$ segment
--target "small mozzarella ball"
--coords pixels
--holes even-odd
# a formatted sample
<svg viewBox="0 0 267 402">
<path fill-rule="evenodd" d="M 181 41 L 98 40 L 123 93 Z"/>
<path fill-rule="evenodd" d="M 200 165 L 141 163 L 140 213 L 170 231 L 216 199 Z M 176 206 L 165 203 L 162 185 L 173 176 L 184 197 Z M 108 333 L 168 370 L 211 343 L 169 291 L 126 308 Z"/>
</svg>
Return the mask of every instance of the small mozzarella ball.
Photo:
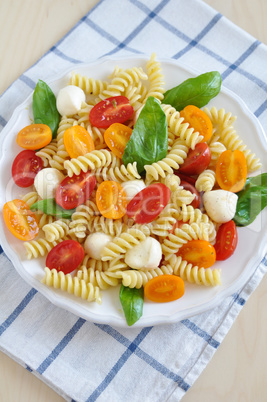
<svg viewBox="0 0 267 402">
<path fill-rule="evenodd" d="M 161 244 L 155 239 L 151 237 L 148 237 L 132 248 L 128 250 L 125 255 L 125 260 L 126 264 L 132 268 L 137 269 L 153 269 L 159 266 L 162 256 L 162 251 Z"/>
<path fill-rule="evenodd" d="M 235 193 L 224 190 L 212 190 L 214 191 L 205 192 L 203 196 L 203 203 L 206 211 L 209 216 L 214 222 L 219 223 L 224 223 L 230 221 L 235 215 L 238 197 Z"/>
<path fill-rule="evenodd" d="M 72 85 L 70 85 L 65 87 L 60 90 L 57 96 L 56 105 L 59 113 L 63 116 L 68 116 L 76 114 L 81 108 L 82 103 L 85 102 L 86 98 L 84 91 L 80 88 L 76 86 Z"/>
<path fill-rule="evenodd" d="M 63 180 L 65 177 L 62 172 L 54 168 L 45 168 L 38 172 L 34 180 L 34 186 L 39 196 L 43 199 L 54 198 L 56 193 L 56 190 L 58 186 Z"/>
<path fill-rule="evenodd" d="M 111 236 L 101 232 L 97 232 L 89 235 L 88 236 L 85 241 L 84 246 L 85 251 L 90 257 L 95 259 L 97 260 L 101 260 L 103 247 L 104 248 L 113 238 Z"/>
<path fill-rule="evenodd" d="M 122 185 L 126 194 L 127 198 L 127 201 L 129 201 L 138 193 L 146 187 L 146 186 L 143 180 L 130 180 L 132 181 L 123 182 Z"/>
</svg>

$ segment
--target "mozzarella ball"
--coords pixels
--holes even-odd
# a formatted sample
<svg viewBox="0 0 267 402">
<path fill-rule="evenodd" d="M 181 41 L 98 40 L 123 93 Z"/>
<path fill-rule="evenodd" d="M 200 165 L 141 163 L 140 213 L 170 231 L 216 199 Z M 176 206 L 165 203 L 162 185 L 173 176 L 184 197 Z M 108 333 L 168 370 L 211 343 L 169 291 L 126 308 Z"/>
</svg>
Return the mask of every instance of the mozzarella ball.
<svg viewBox="0 0 267 402">
<path fill-rule="evenodd" d="M 84 91 L 80 88 L 76 86 L 72 85 L 70 85 L 65 87 L 60 90 L 57 96 L 56 105 L 59 113 L 63 116 L 68 116 L 76 114 L 81 108 L 82 103 L 85 102 L 86 98 Z"/>
<path fill-rule="evenodd" d="M 45 168 L 38 172 L 34 180 L 34 186 L 38 194 L 42 199 L 55 198 L 56 190 L 58 186 L 63 180 L 65 177 L 62 172 L 54 168 Z"/>
<path fill-rule="evenodd" d="M 111 236 L 101 232 L 97 232 L 89 235 L 88 236 L 85 241 L 84 246 L 85 251 L 90 257 L 95 259 L 97 260 L 101 260 L 103 247 L 104 248 L 113 238 Z"/>
<path fill-rule="evenodd" d="M 151 237 L 147 237 L 146 239 L 142 241 L 138 244 L 127 251 L 125 255 L 125 260 L 126 264 L 132 268 L 137 269 L 153 269 L 159 266 L 162 256 L 162 251 L 161 244 L 155 239 Z"/>
<path fill-rule="evenodd" d="M 146 186 L 143 180 L 130 180 L 132 181 L 123 182 L 122 185 L 126 194 L 127 200 L 128 202 L 138 193 L 146 187 Z"/>
<path fill-rule="evenodd" d="M 206 211 L 209 216 L 214 222 L 219 223 L 224 223 L 230 221 L 235 215 L 238 197 L 235 193 L 224 190 L 212 190 L 214 191 L 205 192 L 203 196 L 203 203 Z"/>
</svg>

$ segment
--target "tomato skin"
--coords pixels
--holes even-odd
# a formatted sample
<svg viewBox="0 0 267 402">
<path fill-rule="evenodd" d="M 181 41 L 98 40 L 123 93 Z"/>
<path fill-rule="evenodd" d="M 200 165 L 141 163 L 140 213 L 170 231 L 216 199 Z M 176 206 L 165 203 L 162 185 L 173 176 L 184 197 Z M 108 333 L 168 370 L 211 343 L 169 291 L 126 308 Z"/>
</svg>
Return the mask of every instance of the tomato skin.
<svg viewBox="0 0 267 402">
<path fill-rule="evenodd" d="M 74 175 L 71 177 L 67 177 L 61 182 L 57 188 L 55 197 L 56 203 L 66 210 L 72 209 L 84 203 L 90 196 L 94 189 L 96 185 L 96 177 L 89 172 L 83 172 L 78 175 Z"/>
<path fill-rule="evenodd" d="M 177 255 L 183 257 L 181 258 L 189 263 L 196 265 L 200 268 L 209 268 L 215 263 L 216 259 L 216 253 L 215 249 L 208 241 L 204 240 L 191 240 L 186 243 L 181 247 L 177 253 Z"/>
<path fill-rule="evenodd" d="M 167 186 L 162 183 L 155 183 L 148 186 L 135 195 L 135 197 L 131 200 L 127 206 L 126 212 L 129 218 L 133 218 L 137 224 L 142 224 L 149 223 L 153 221 L 161 212 L 165 208 L 169 201 L 171 194 L 171 190 Z"/>
<path fill-rule="evenodd" d="M 80 156 L 95 150 L 94 142 L 91 136 L 87 130 L 83 126 L 76 125 L 66 129 L 63 136 L 63 141 L 67 152 L 71 158 L 76 158 Z"/>
<path fill-rule="evenodd" d="M 62 271 L 65 275 L 70 273 L 76 269 L 82 263 L 84 256 L 84 250 L 82 246 L 77 241 L 73 240 L 64 240 L 51 249 L 47 256 L 46 261 L 46 266 L 50 269 L 55 269 L 59 272 Z"/>
<path fill-rule="evenodd" d="M 194 209 L 199 208 L 201 201 L 201 197 L 197 189 L 191 184 L 185 181 L 181 181 L 180 185 L 184 187 L 185 190 L 189 191 L 193 194 L 195 194 L 195 198 L 194 199 L 191 203 L 190 205 L 192 205 Z"/>
<path fill-rule="evenodd" d="M 33 185 L 35 176 L 43 167 L 43 160 L 35 154 L 35 152 L 31 150 L 24 150 L 19 153 L 16 157 L 13 162 L 11 171 L 14 182 L 20 187 L 25 188 Z"/>
<path fill-rule="evenodd" d="M 144 296 L 150 300 L 154 302 L 162 303 L 176 300 L 180 298 L 184 295 L 185 289 L 184 283 L 183 279 L 177 276 L 173 275 L 162 275 L 155 277 L 148 281 L 144 287 Z"/>
<path fill-rule="evenodd" d="M 106 99 L 100 102 L 94 106 L 91 110 L 89 114 L 89 119 L 91 123 L 96 127 L 101 128 L 108 128 L 111 124 L 116 123 L 124 123 L 133 116 L 134 110 L 127 97 L 123 96 L 115 96 Z"/>
<path fill-rule="evenodd" d="M 203 136 L 202 142 L 208 141 L 211 137 L 213 132 L 213 128 L 211 120 L 205 112 L 196 106 L 192 105 L 188 105 L 180 112 L 180 116 L 183 117 L 185 122 L 188 122 L 190 127 L 193 127 L 196 132 L 200 132 L 198 133 Z"/>
<path fill-rule="evenodd" d="M 247 177 L 247 164 L 245 156 L 240 150 L 225 150 L 219 157 L 216 166 L 216 172 L 215 170 L 216 179 L 219 185 L 223 190 L 230 191 L 235 193 L 240 191 L 244 187 Z"/>
<path fill-rule="evenodd" d="M 189 183 L 193 185 L 194 186 L 195 186 L 196 178 L 193 177 L 182 173 L 181 174 L 179 170 L 175 171 L 174 170 L 174 174 L 179 177 L 181 181 L 184 181 Z"/>
<path fill-rule="evenodd" d="M 17 144 L 25 149 L 32 150 L 37 150 L 47 145 L 51 142 L 52 138 L 52 132 L 49 126 L 45 124 L 32 124 L 25 127 L 18 133 L 17 138 Z"/>
<path fill-rule="evenodd" d="M 131 128 L 120 123 L 114 123 L 105 131 L 104 136 L 105 142 L 109 148 L 113 153 L 115 155 L 120 158 L 122 158 L 124 150 L 128 141 L 129 141 L 130 137 L 132 133 L 132 129 Z"/>
<path fill-rule="evenodd" d="M 107 218 L 114 219 L 120 219 L 126 214 L 127 197 L 125 192 L 121 184 L 115 181 L 103 181 L 99 186 L 96 192 L 96 203 L 99 210 L 102 215 Z"/>
<path fill-rule="evenodd" d="M 216 251 L 216 260 L 220 261 L 228 259 L 234 252 L 236 248 L 238 242 L 238 238 L 237 229 L 234 221 L 232 220 L 221 225 L 218 230 L 214 247 Z"/>
<path fill-rule="evenodd" d="M 184 162 L 180 167 L 178 171 L 178 173 L 182 173 L 188 175 L 198 175 L 204 171 L 208 166 L 210 162 L 211 158 L 211 152 L 208 145 L 205 143 L 197 143 L 194 150 L 190 149 L 190 150 Z"/>
<path fill-rule="evenodd" d="M 12 200 L 4 204 L 3 209 L 3 216 L 7 227 L 12 234 L 19 239 L 25 241 L 29 241 L 34 239 L 37 235 L 39 231 L 39 228 L 36 216 L 29 208 L 28 204 L 24 201 L 17 199 Z"/>
</svg>

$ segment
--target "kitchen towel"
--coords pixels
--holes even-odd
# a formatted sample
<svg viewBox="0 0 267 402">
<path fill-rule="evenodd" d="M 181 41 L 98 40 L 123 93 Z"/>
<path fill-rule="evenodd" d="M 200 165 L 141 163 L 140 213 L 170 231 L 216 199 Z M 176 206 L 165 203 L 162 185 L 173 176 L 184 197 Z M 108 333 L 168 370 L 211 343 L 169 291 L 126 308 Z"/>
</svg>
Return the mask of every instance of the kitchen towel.
<svg viewBox="0 0 267 402">
<path fill-rule="evenodd" d="M 256 288 L 266 272 L 267 261 L 265 256 L 247 283 L 238 292 L 228 297 L 218 306 L 208 311 L 175 324 L 141 328 L 118 328 L 89 322 L 55 306 L 20 277 L 2 249 L 0 260 L 0 349 L 41 379 L 68 401 L 113 401 L 178 402 L 193 384 L 214 354 L 250 295 Z M 232 90 L 242 98 L 267 131 L 267 47 L 239 28 L 200 0 L 101 0 L 78 24 L 37 62 L 16 80 L 0 97 L 0 125 L 4 127 L 14 110 L 33 90 L 39 77 L 47 82 L 71 67 L 109 55 L 134 55 L 145 54 L 149 56 L 154 52 L 161 58 L 173 58 L 202 72 L 220 70 L 224 86 Z"/>
</svg>

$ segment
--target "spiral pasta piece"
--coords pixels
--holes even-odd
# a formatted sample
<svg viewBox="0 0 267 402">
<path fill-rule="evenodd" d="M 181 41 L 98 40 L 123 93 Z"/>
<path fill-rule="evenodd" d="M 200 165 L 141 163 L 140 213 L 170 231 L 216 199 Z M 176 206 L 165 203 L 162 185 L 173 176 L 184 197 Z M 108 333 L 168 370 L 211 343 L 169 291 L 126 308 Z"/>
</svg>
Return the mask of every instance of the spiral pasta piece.
<svg viewBox="0 0 267 402">
<path fill-rule="evenodd" d="M 64 167 L 67 171 L 68 176 L 71 177 L 75 174 L 76 175 L 80 175 L 81 171 L 86 172 L 89 170 L 93 170 L 97 169 L 101 167 L 106 167 L 112 164 L 113 160 L 118 158 L 108 150 L 102 149 L 104 150 L 94 150 L 88 153 L 83 156 L 79 156 L 70 160 L 66 160 L 64 163 Z"/>
<path fill-rule="evenodd" d="M 58 148 L 58 146 L 57 139 L 53 139 L 50 144 L 47 145 L 47 146 L 36 152 L 36 155 L 42 159 L 45 168 L 46 167 L 47 167 L 52 159 L 54 155 L 56 155 Z"/>
<path fill-rule="evenodd" d="M 70 80 L 68 84 L 77 86 L 83 90 L 87 95 L 93 95 L 97 96 L 98 95 L 106 89 L 108 85 L 108 82 L 92 78 L 90 78 L 86 76 L 82 76 L 82 75 L 78 73 L 72 72 L 71 75 Z"/>
<path fill-rule="evenodd" d="M 88 225 L 92 217 L 96 215 L 99 215 L 99 212 L 97 206 L 95 202 L 91 200 L 87 200 L 84 204 L 77 207 L 75 212 L 72 215 L 71 219 L 72 219 L 69 225 L 69 234 L 74 233 L 77 237 L 82 238 L 86 237 L 88 229 Z"/>
<path fill-rule="evenodd" d="M 190 128 L 188 123 L 183 123 L 184 119 L 181 117 L 179 112 L 175 108 L 170 105 L 162 104 L 162 108 L 166 115 L 168 127 L 169 131 L 173 132 L 175 135 L 177 137 L 184 141 L 189 148 L 194 149 L 197 143 L 201 142 L 203 140 L 203 136 L 201 135 L 192 128 Z"/>
<path fill-rule="evenodd" d="M 69 225 L 70 221 L 65 219 L 60 219 L 62 220 L 57 220 L 51 223 L 49 223 L 43 226 L 42 229 L 44 231 L 46 240 L 49 242 L 53 242 L 57 240 L 61 239 L 67 235 L 69 230 Z"/>
<path fill-rule="evenodd" d="M 111 236 L 116 237 L 114 236 L 119 236 L 125 228 L 126 227 L 127 227 L 124 223 L 122 219 L 115 220 L 107 218 L 101 215 L 102 216 L 92 216 L 88 218 L 88 229 L 90 233 L 95 232 L 102 232 Z"/>
<path fill-rule="evenodd" d="M 37 192 L 35 191 L 31 191 L 27 193 L 22 197 L 20 198 L 27 203 L 30 208 L 35 202 L 37 202 L 39 197 Z"/>
<path fill-rule="evenodd" d="M 172 269 L 174 274 L 180 277 L 185 281 L 192 283 L 194 283 L 198 285 L 211 286 L 221 285 L 221 269 L 214 269 L 208 268 L 206 269 L 202 267 L 194 266 L 181 258 L 180 256 L 173 255 L 166 266 L 167 268 Z"/>
<path fill-rule="evenodd" d="M 126 166 L 122 164 L 119 166 L 112 167 L 108 168 L 99 169 L 96 171 L 96 175 L 98 182 L 103 181 L 112 180 L 120 183 L 132 180 L 140 179 L 141 177 L 138 172 L 137 167 L 137 162 L 133 162 L 135 163 L 128 163 Z"/>
<path fill-rule="evenodd" d="M 169 274 L 170 276 L 173 272 L 173 269 L 169 266 L 162 266 L 162 267 L 144 271 L 140 270 L 129 270 L 117 272 L 118 277 L 122 277 L 122 284 L 127 287 L 140 289 L 143 286 L 151 279 L 157 276 Z"/>
<path fill-rule="evenodd" d="M 154 52 L 151 56 L 150 60 L 146 63 L 146 67 L 149 83 L 148 93 L 147 94 L 146 99 L 150 96 L 152 96 L 160 101 L 164 98 L 165 87 L 164 76 L 163 76 L 161 67 L 160 63 L 156 61 L 156 55 Z"/>
<path fill-rule="evenodd" d="M 55 269 L 50 270 L 48 267 L 45 267 L 45 275 L 41 282 L 48 286 L 53 288 L 62 290 L 74 295 L 74 296 L 79 297 L 89 302 L 96 301 L 99 305 L 103 301 L 100 293 L 99 287 L 95 286 L 90 283 L 87 283 L 83 280 L 77 277 L 73 277 L 69 274 L 65 275 L 62 271 L 59 272 Z"/>
<path fill-rule="evenodd" d="M 215 166 L 219 157 L 221 154 L 221 153 L 225 151 L 226 149 L 225 145 L 222 142 L 218 141 L 214 141 L 210 143 L 209 142 L 209 146 L 211 153 L 211 160 L 210 167 L 211 165 Z"/>
<path fill-rule="evenodd" d="M 56 241 L 50 242 L 45 239 L 41 238 L 36 240 L 27 241 L 23 243 L 26 250 L 26 255 L 27 259 L 37 258 L 45 255 L 62 240 L 60 238 Z"/>
<path fill-rule="evenodd" d="M 216 107 L 211 107 L 213 108 L 209 109 L 206 107 L 204 107 L 203 110 L 206 113 L 210 119 L 212 123 L 213 127 L 215 131 L 216 132 L 225 128 L 232 125 L 236 119 L 236 116 L 232 115 L 232 113 L 230 112 L 226 113 L 224 109 L 222 108 L 218 110 Z"/>
<path fill-rule="evenodd" d="M 97 270 L 95 270 L 92 268 L 87 268 L 83 265 L 77 272 L 77 276 L 80 280 L 84 280 L 86 282 L 84 283 L 89 283 L 93 285 L 93 286 L 97 286 L 101 289 L 103 290 L 107 289 L 112 286 L 117 286 L 120 282 L 119 278 L 112 274 L 112 272 L 105 272 Z"/>
<path fill-rule="evenodd" d="M 211 191 L 215 184 L 216 179 L 215 178 L 215 173 L 214 171 L 210 169 L 206 169 L 199 175 L 195 183 L 195 188 L 200 192 L 206 192 Z"/>
<path fill-rule="evenodd" d="M 103 249 L 102 256 L 101 260 L 106 261 L 111 260 L 120 256 L 126 253 L 128 249 L 130 249 L 134 246 L 138 244 L 142 241 L 146 239 L 146 235 L 140 230 L 133 227 L 122 233 L 112 241 L 107 244 Z"/>
<path fill-rule="evenodd" d="M 165 256 L 165 261 L 169 260 L 172 254 L 176 254 L 181 247 L 188 242 L 192 240 L 204 240 L 209 241 L 209 224 L 192 222 L 192 224 L 185 224 L 180 228 L 176 228 L 173 234 L 169 234 L 168 238 L 164 238 L 162 245 L 162 251 Z"/>
</svg>

